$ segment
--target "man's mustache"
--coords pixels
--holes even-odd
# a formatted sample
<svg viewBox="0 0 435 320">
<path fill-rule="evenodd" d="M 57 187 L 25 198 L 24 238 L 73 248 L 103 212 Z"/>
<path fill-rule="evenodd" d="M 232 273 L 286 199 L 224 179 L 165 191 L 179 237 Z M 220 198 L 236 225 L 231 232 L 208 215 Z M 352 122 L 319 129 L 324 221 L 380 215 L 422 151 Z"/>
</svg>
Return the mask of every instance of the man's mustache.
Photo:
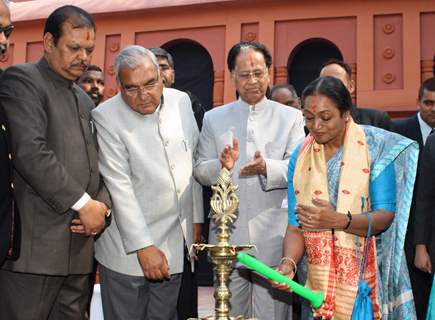
<svg viewBox="0 0 435 320">
<path fill-rule="evenodd" d="M 103 96 L 102 95 L 98 89 L 99 88 L 93 88 L 88 92 L 91 94 L 95 94 L 99 97 Z"/>
<path fill-rule="evenodd" d="M 73 67 L 79 67 L 83 69 L 83 71 L 86 71 L 88 67 L 87 64 L 79 63 L 74 64 L 70 65 Z"/>
</svg>

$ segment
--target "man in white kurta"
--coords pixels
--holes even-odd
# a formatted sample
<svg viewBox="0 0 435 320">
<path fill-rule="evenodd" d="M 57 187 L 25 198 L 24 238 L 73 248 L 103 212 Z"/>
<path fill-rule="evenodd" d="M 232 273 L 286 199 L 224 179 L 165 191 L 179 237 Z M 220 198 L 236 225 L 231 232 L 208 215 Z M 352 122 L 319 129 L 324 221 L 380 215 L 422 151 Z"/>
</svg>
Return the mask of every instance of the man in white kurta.
<svg viewBox="0 0 435 320">
<path fill-rule="evenodd" d="M 121 51 L 115 63 L 121 93 L 106 101 L 93 111 L 92 115 L 97 128 L 100 151 L 100 169 L 113 200 L 113 221 L 96 242 L 96 258 L 100 264 L 103 308 L 105 319 L 176 319 L 176 306 L 183 267 L 184 246 L 190 247 L 193 242 L 194 223 L 201 223 L 203 218 L 201 186 L 193 179 L 193 154 L 196 148 L 199 134 L 188 95 L 174 89 L 163 89 L 157 62 L 151 52 L 139 46 L 130 46 Z"/>
<path fill-rule="evenodd" d="M 233 76 L 240 98 L 236 101 L 210 111 L 205 114 L 197 155 L 194 173 L 201 183 L 207 185 L 215 184 L 220 170 L 223 166 L 232 171 L 233 182 L 239 186 L 238 194 L 240 198 L 238 216 L 231 233 L 231 243 L 236 245 L 253 244 L 257 247 L 250 252 L 266 263 L 273 266 L 278 265 L 282 254 L 282 244 L 287 222 L 287 211 L 281 208 L 282 201 L 286 196 L 288 159 L 294 149 L 304 139 L 302 112 L 267 99 L 265 95 L 269 82 L 270 54 L 264 46 L 254 43 L 239 43 L 229 51 L 228 66 Z M 286 319 L 286 308 L 275 295 L 269 284 L 258 276 L 238 265 L 231 275 L 230 289 L 232 293 L 231 303 L 233 316 L 242 315 L 267 320 L 273 319 L 277 320 Z M 212 225 L 210 242 L 215 242 L 215 231 Z M 289 296 L 282 299 L 291 301 Z"/>
</svg>

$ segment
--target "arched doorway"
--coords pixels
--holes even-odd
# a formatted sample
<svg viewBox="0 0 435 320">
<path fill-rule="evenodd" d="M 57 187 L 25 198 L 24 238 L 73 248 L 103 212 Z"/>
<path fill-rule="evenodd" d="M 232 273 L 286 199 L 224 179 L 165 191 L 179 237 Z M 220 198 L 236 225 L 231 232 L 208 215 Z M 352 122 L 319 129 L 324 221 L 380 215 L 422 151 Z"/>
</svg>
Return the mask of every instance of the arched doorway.
<svg viewBox="0 0 435 320">
<path fill-rule="evenodd" d="M 312 81 L 318 77 L 322 65 L 329 60 L 334 59 L 344 60 L 340 51 L 336 45 L 328 40 L 319 38 L 312 38 L 314 39 L 309 39 L 299 44 L 291 53 L 289 57 L 287 66 L 288 78 L 288 82 L 292 84 L 300 95 L 305 87 Z"/>
<path fill-rule="evenodd" d="M 202 46 L 196 42 L 186 39 L 182 39 L 169 42 L 163 46 L 172 56 L 174 60 L 175 76 L 175 82 L 174 87 L 183 91 L 188 91 L 194 94 L 200 101 L 205 110 L 210 110 L 213 106 L 213 65 L 211 57 L 207 50 Z"/>
</svg>

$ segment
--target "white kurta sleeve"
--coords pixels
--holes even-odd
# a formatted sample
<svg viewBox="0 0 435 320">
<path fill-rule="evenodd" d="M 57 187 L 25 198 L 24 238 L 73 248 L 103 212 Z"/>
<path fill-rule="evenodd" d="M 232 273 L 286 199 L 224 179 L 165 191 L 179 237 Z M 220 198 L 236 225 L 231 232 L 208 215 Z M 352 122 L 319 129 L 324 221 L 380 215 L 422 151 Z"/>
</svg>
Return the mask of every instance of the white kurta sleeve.
<svg viewBox="0 0 435 320">
<path fill-rule="evenodd" d="M 111 195 L 113 204 L 113 216 L 118 227 L 126 254 L 133 252 L 148 246 L 153 245 L 153 241 L 143 213 L 135 194 L 130 174 L 129 155 L 124 145 L 116 132 L 116 126 L 110 123 L 95 109 L 92 113 L 97 129 L 97 134 L 99 146 L 99 168 L 108 189 Z"/>
<path fill-rule="evenodd" d="M 285 152 L 282 160 L 272 159 L 265 159 L 266 164 L 267 178 L 262 177 L 262 184 L 264 190 L 269 190 L 281 188 L 287 188 L 288 178 L 287 180 L 289 158 L 295 149 L 303 140 L 305 136 L 304 129 L 304 123 L 303 118 L 301 113 L 297 113 L 296 118 L 293 123 L 293 127 L 290 131 L 287 141 Z"/>
<path fill-rule="evenodd" d="M 194 168 L 194 174 L 196 178 L 201 184 L 209 186 L 215 184 L 217 180 L 219 173 L 221 169 L 221 164 L 219 158 L 219 152 L 216 147 L 216 143 L 211 124 L 208 118 L 209 114 L 210 113 L 206 113 L 204 117 L 202 130 L 199 139 L 199 141 L 196 153 L 196 160 Z"/>
</svg>

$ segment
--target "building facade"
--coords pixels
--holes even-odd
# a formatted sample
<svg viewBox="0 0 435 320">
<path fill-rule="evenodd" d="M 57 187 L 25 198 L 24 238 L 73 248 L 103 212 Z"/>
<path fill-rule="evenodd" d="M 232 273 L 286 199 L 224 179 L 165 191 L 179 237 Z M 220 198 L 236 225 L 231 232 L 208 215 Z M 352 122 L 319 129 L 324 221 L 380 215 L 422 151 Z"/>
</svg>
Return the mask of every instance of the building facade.
<svg viewBox="0 0 435 320">
<path fill-rule="evenodd" d="M 359 106 L 386 110 L 394 117 L 406 116 L 416 111 L 417 94 L 421 81 L 434 75 L 435 37 L 435 1 L 431 0 L 355 0 L 351 1 L 335 0 L 328 1 L 316 0 L 295 1 L 291 0 L 214 0 L 133 1 L 129 0 L 96 1 L 92 0 L 77 0 L 73 3 L 93 14 L 97 27 L 97 41 L 93 63 L 104 67 L 106 78 L 106 98 L 117 94 L 113 63 L 120 49 L 131 44 L 138 44 L 147 47 L 164 47 L 174 55 L 176 66 L 176 87 L 187 89 L 198 95 L 207 109 L 221 105 L 235 99 L 235 91 L 230 74 L 226 67 L 226 56 L 230 48 L 240 40 L 260 41 L 270 49 L 274 58 L 272 76 L 274 83 L 292 82 L 300 93 L 307 83 L 315 78 L 322 63 L 331 58 L 339 58 L 350 64 L 357 84 L 354 98 Z M 44 20 L 53 9 L 67 3 L 63 0 L 34 0 L 11 3 L 12 19 L 15 25 L 9 57 L 0 63 L 1 68 L 14 64 L 38 60 L 42 54 L 42 37 Z"/>
</svg>

